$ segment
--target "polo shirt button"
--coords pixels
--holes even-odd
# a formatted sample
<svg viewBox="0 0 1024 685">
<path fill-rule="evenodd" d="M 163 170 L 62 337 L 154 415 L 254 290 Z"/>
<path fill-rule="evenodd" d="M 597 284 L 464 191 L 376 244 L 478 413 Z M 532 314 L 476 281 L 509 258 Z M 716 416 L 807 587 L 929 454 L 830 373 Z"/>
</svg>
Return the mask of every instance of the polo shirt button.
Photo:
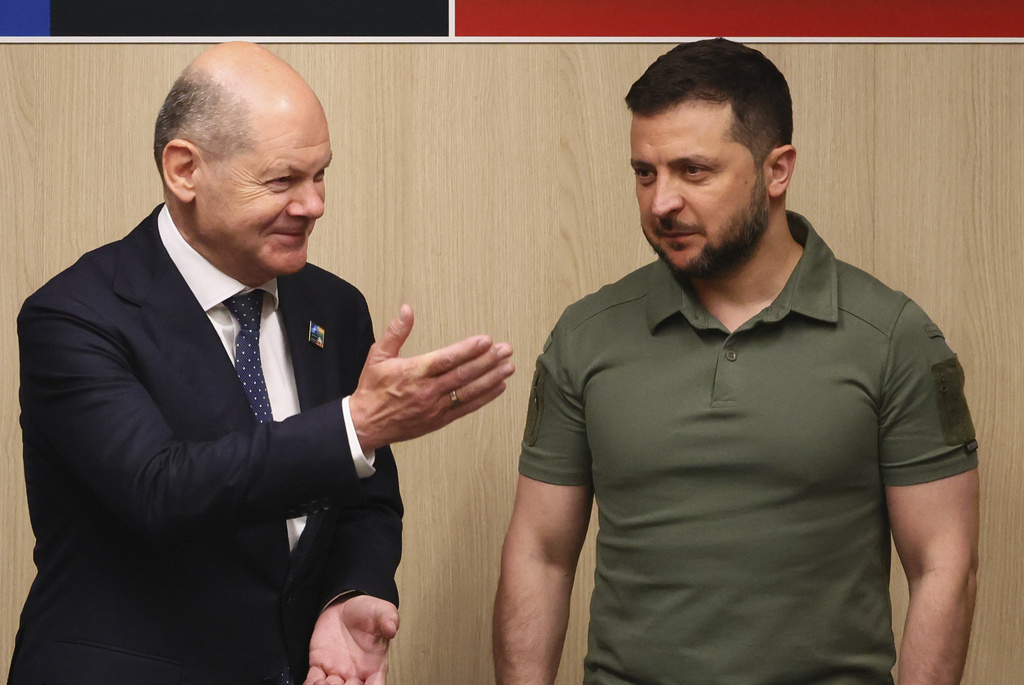
<svg viewBox="0 0 1024 685">
<path fill-rule="evenodd" d="M 727 360 L 731 362 L 736 361 L 738 356 L 736 351 L 732 349 L 728 349 L 725 354 Z"/>
</svg>

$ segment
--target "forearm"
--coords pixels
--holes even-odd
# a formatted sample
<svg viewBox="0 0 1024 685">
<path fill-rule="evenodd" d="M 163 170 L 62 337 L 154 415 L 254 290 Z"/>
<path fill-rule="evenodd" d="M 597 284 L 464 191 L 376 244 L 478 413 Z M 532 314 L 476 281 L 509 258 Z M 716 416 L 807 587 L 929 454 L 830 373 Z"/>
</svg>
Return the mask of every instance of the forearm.
<svg viewBox="0 0 1024 685">
<path fill-rule="evenodd" d="M 503 561 L 502 577 L 499 583 L 494 613 L 494 660 L 497 685 L 547 685 L 553 683 L 557 672 L 569 618 L 569 603 L 574 577 L 574 572 L 533 559 Z"/>
<path fill-rule="evenodd" d="M 911 595 L 900 652 L 898 681 L 900 685 L 956 685 L 960 683 L 965 662 L 974 610 L 976 590 L 976 574 L 974 569 L 960 570 L 935 570 L 924 574 L 910 584 Z"/>
<path fill-rule="evenodd" d="M 323 599 L 326 603 L 342 592 L 354 590 L 398 604 L 398 597 L 394 577 L 401 556 L 403 507 L 399 491 L 397 470 L 390 448 L 378 449 L 374 475 L 361 481 L 364 500 L 362 505 L 338 510 L 323 587 Z"/>
</svg>

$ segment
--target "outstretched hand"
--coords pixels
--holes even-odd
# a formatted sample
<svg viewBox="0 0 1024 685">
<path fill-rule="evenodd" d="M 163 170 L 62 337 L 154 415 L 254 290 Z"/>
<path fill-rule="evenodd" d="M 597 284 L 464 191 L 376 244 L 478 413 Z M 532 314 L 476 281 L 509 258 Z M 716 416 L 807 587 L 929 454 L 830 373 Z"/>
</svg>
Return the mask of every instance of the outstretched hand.
<svg viewBox="0 0 1024 685">
<path fill-rule="evenodd" d="M 400 358 L 399 354 L 413 327 L 413 313 L 410 305 L 402 305 L 399 315 L 391 321 L 381 339 L 371 347 L 356 390 L 348 401 L 352 419 L 364 453 L 388 444 L 422 436 L 478 409 L 499 396 L 506 387 L 504 382 L 514 371 L 511 346 L 506 343 L 495 343 L 486 335 L 473 336 L 444 348 L 409 358 Z"/>
<path fill-rule="evenodd" d="M 316 622 L 310 643 L 309 660 L 310 668 L 304 685 L 385 685 L 388 667 L 387 654 L 390 640 L 397 634 L 399 619 L 397 608 L 388 601 L 366 595 L 357 595 L 325 609 Z"/>
</svg>

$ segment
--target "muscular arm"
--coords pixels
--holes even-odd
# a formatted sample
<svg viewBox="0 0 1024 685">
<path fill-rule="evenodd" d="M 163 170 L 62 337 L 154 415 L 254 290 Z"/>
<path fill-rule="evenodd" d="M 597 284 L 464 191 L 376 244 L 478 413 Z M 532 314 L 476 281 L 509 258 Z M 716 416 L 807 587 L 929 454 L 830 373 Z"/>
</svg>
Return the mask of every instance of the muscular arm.
<svg viewBox="0 0 1024 685">
<path fill-rule="evenodd" d="M 558 667 L 568 621 L 570 596 L 579 554 L 585 537 L 591 512 L 592 492 L 590 486 L 556 486 L 520 476 L 512 519 L 504 543 L 500 578 L 494 612 L 494 661 L 498 685 L 553 683 Z"/>
<path fill-rule="evenodd" d="M 900 652 L 899 681 L 901 685 L 957 685 L 960 681 L 965 662 L 975 602 L 979 523 L 978 506 L 979 474 L 975 469 L 956 476 L 918 485 L 887 487 L 886 494 L 894 542 L 908 579 L 910 600 Z"/>
</svg>

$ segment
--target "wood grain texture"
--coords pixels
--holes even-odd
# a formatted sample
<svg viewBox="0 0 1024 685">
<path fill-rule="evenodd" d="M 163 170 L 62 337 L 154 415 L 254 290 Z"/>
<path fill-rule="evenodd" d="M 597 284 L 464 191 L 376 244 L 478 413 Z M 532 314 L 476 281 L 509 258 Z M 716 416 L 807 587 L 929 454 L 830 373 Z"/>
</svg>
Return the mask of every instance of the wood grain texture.
<svg viewBox="0 0 1024 685">
<path fill-rule="evenodd" d="M 420 353 L 482 331 L 514 344 L 518 371 L 505 395 L 488 408 L 434 435 L 396 447 L 407 510 L 404 561 L 399 570 L 403 629 L 393 648 L 392 685 L 491 683 L 490 624 L 500 548 L 512 505 L 518 451 L 534 359 L 564 306 L 652 259 L 639 229 L 628 156 L 628 116 L 622 99 L 630 84 L 666 46 L 644 45 L 280 45 L 272 48 L 307 77 L 327 109 L 335 155 L 327 180 L 327 212 L 314 233 L 310 259 L 361 287 L 380 332 L 404 301 L 413 305 L 418 319 L 405 353 Z M 1024 46 L 856 45 L 774 45 L 761 46 L 788 77 L 794 97 L 798 164 L 788 206 L 808 217 L 841 258 L 868 270 L 917 299 L 943 329 L 968 373 L 968 393 L 982 445 L 983 508 L 982 571 L 974 638 L 965 684 L 1012 685 L 1024 668 L 1024 581 L 1019 570 L 1024 551 L 1023 468 L 1013 451 L 1024 433 L 1024 365 L 1021 361 L 1024 278 L 1024 146 L 1021 142 Z M 190 45 L 1 45 L 0 50 L 0 162 L 7 171 L 0 192 L 3 327 L 0 331 L 0 532 L 0 678 L 6 671 L 20 609 L 33 573 L 17 420 L 17 348 L 13 321 L 26 295 L 89 249 L 122 236 L 162 198 L 150 151 L 154 115 L 179 69 L 202 48 Z M 596 518 L 580 564 L 559 685 L 581 681 Z M 897 633 L 906 602 L 896 576 Z"/>
<path fill-rule="evenodd" d="M 1024 408 L 1024 366 L 1021 354 L 1022 330 L 1019 294 L 1024 290 L 1024 200 L 1021 193 L 1024 171 L 1019 133 L 1024 125 L 1020 112 L 1024 91 L 1018 78 L 1024 63 L 1024 52 L 1017 46 L 951 46 L 910 49 L 906 46 L 881 46 L 876 49 L 876 89 L 879 153 L 875 157 L 875 274 L 919 302 L 943 330 L 949 343 L 960 355 L 967 377 L 967 391 L 981 444 L 982 512 L 978 609 L 965 683 L 1018 683 L 1024 660 L 1023 639 L 1024 589 L 1019 569 L 1024 555 L 1024 511 L 1021 506 L 1022 468 L 1015 452 L 1019 449 Z"/>
</svg>

